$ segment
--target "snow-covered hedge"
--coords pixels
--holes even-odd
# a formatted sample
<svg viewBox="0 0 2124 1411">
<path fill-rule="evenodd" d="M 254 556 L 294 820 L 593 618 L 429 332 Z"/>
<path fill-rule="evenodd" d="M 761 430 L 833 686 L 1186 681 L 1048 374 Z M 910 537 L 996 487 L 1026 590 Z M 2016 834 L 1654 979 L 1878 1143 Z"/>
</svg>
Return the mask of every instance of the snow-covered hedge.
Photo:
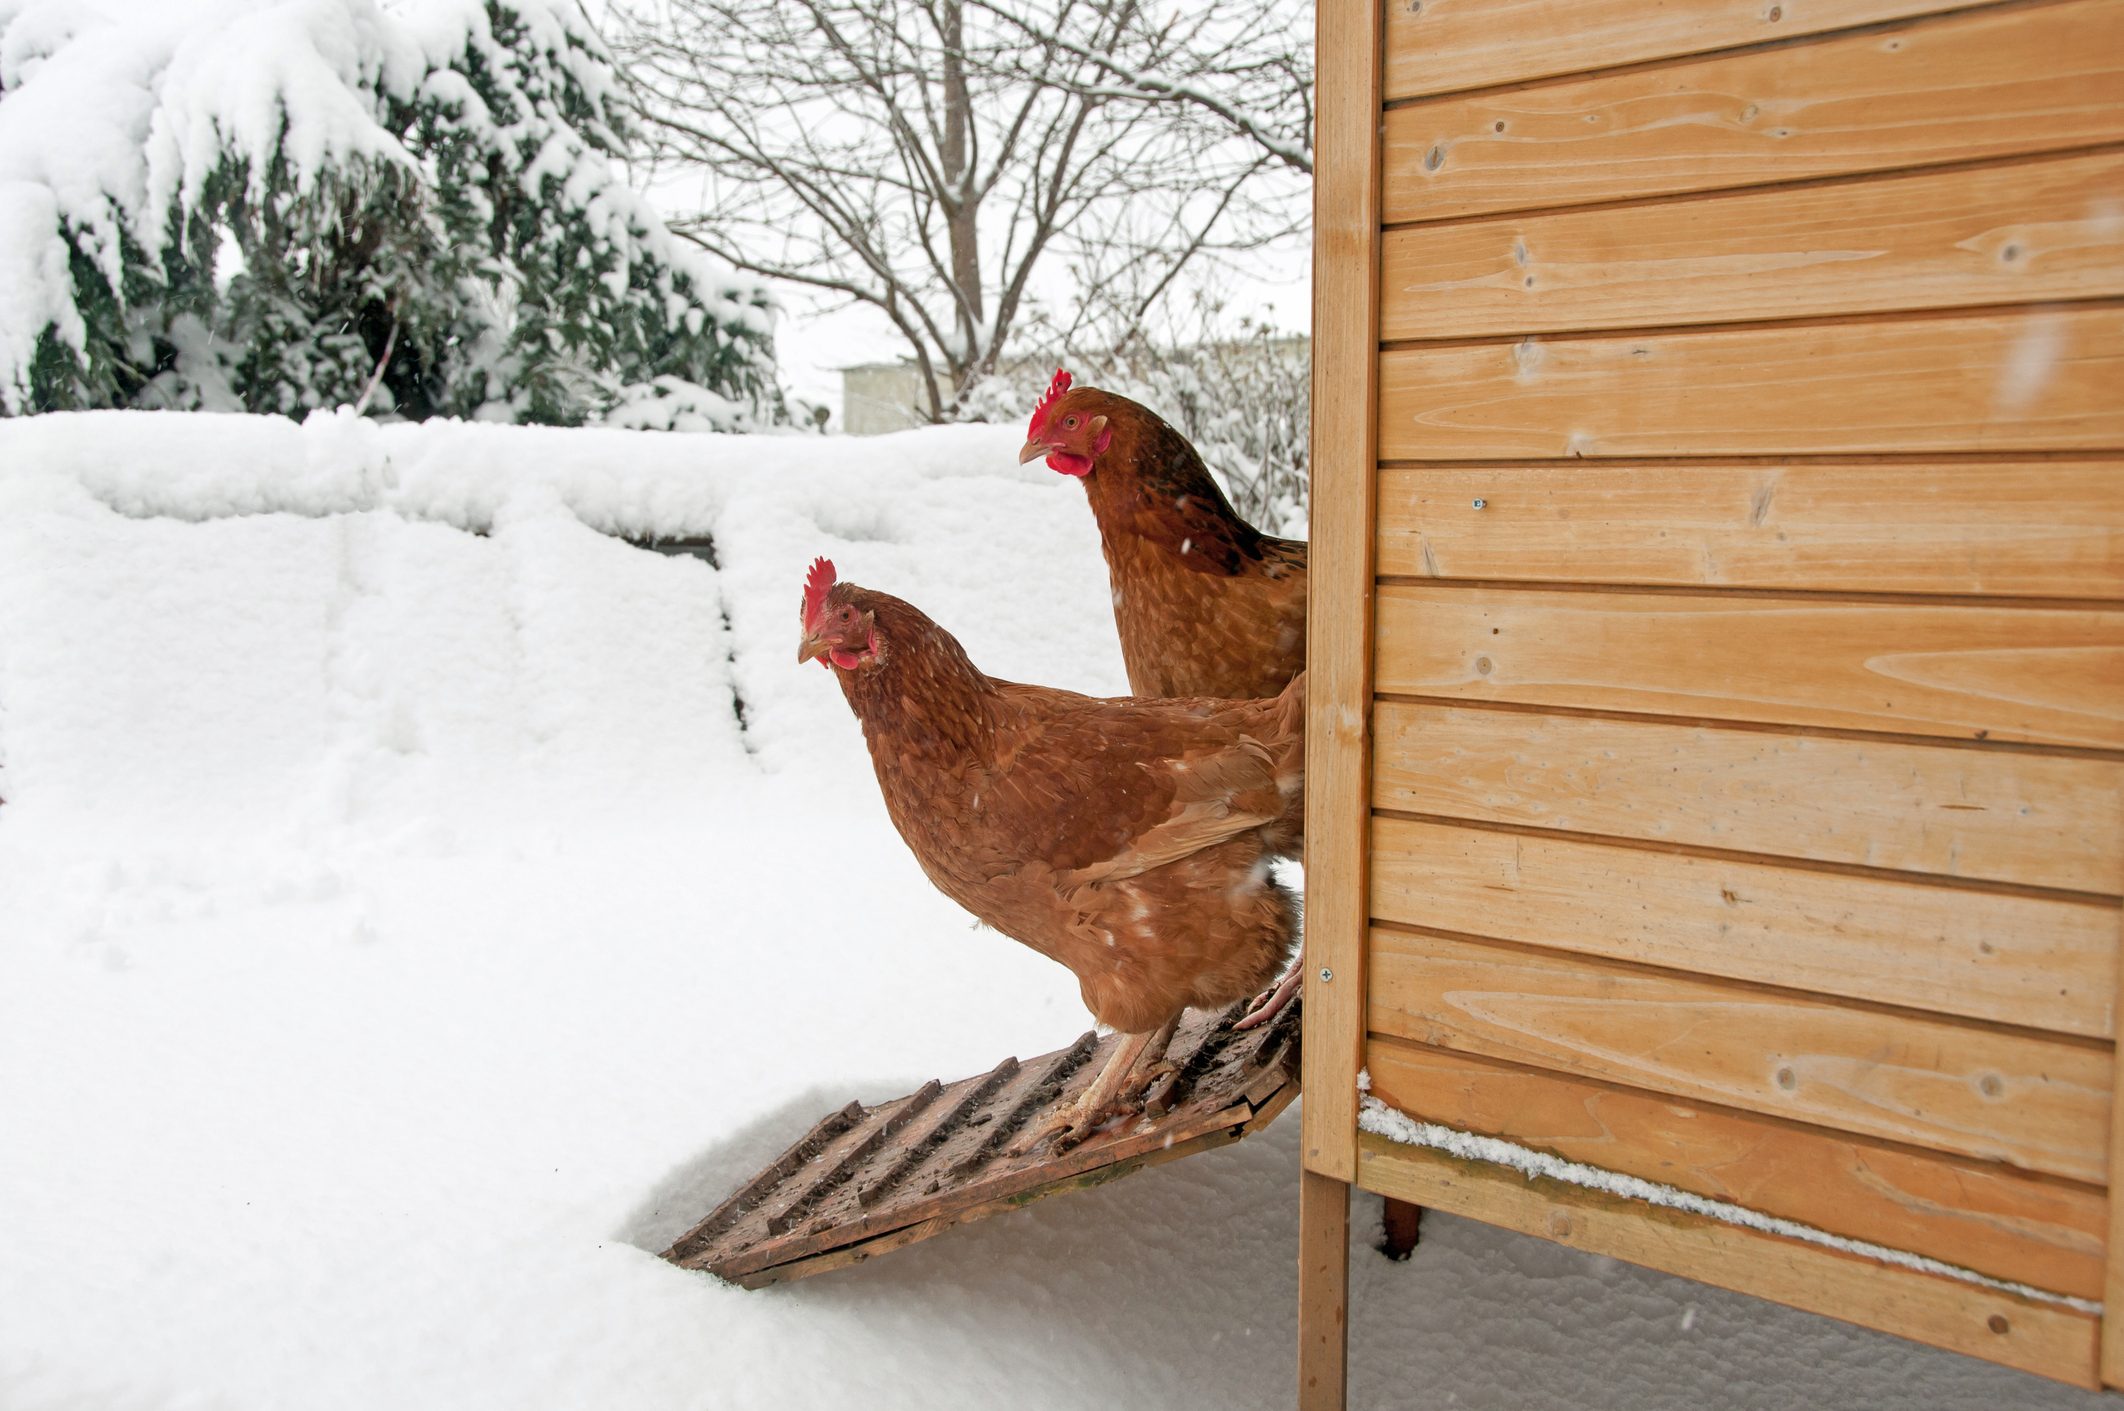
<svg viewBox="0 0 2124 1411">
<path fill-rule="evenodd" d="M 959 635 L 985 670 L 1109 695 L 1125 690 L 1098 537 L 1081 489 L 1042 466 L 1016 464 L 1021 427 L 942 427 L 860 441 L 781 435 L 670 436 L 640 431 L 482 425 L 445 420 L 381 425 L 343 410 L 306 418 L 104 411 L 0 419 L 0 832 L 60 838 L 55 815 L 79 808 L 173 837 L 197 835 L 210 800 L 232 801 L 216 815 L 245 830 L 292 811 L 312 826 L 319 778 L 364 760 L 454 817 L 577 817 L 604 801 L 711 794 L 733 760 L 845 776 L 876 796 L 861 738 L 831 680 L 794 662 L 798 594 L 812 556 L 832 556 L 846 579 L 906 595 Z M 619 541 L 713 540 L 713 563 L 642 553 Z M 360 690 L 303 674 L 320 651 L 362 666 Z M 172 633 L 223 662 L 209 671 L 150 642 Z M 393 740 L 458 740 L 407 758 Z"/>
<path fill-rule="evenodd" d="M 624 407 L 629 424 L 731 430 L 775 412 L 769 295 L 681 246 L 615 168 L 624 124 L 609 55 L 573 0 L 0 0 L 0 412 L 127 406 L 279 412 L 359 403 L 414 419 L 434 414 L 572 425 Z M 682 389 L 683 415 L 643 416 L 643 408 L 668 402 Z"/>
</svg>

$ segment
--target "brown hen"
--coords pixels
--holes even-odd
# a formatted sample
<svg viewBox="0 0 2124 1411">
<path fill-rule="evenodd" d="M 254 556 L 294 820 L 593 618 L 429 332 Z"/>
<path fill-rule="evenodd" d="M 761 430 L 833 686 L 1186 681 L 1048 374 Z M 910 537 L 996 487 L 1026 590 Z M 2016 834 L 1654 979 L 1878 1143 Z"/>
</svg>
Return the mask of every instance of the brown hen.
<svg viewBox="0 0 2124 1411">
<path fill-rule="evenodd" d="M 1083 479 L 1109 568 L 1115 616 L 1131 689 L 1138 696 L 1256 698 L 1275 695 L 1305 668 L 1307 549 L 1305 543 L 1263 535 L 1236 514 L 1192 445 L 1158 415 L 1134 401 L 1096 388 L 1072 387 L 1070 374 L 1059 370 L 1032 417 L 1020 463 L 1043 457 L 1051 468 Z"/>
<path fill-rule="evenodd" d="M 1185 1007 L 1216 1008 L 1253 994 L 1282 970 L 1298 922 L 1295 898 L 1270 877 L 1271 859 L 1296 853 L 1302 825 L 1303 679 L 1273 698 L 1247 701 L 1104 699 L 990 678 L 973 665 L 953 635 L 898 597 L 836 581 L 831 563 L 816 561 L 804 595 L 799 659 L 829 664 L 862 728 L 890 817 L 931 881 L 980 920 L 1071 969 L 1094 1018 L 1129 1036 L 1061 1125 L 1077 1137 L 1103 1122 L 1131 1089 L 1131 1072 L 1162 1057 L 1162 1042 Z"/>
</svg>

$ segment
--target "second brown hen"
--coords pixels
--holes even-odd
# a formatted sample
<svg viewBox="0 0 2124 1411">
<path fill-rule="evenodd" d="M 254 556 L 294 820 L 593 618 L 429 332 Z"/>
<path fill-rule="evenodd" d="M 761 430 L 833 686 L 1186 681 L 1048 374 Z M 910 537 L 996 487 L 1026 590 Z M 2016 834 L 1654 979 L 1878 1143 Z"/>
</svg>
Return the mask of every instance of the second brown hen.
<svg viewBox="0 0 2124 1411">
<path fill-rule="evenodd" d="M 1265 697 L 1276 694 L 1306 667 L 1307 544 L 1263 535 L 1235 512 L 1192 444 L 1180 432 L 1143 405 L 1103 389 L 1073 386 L 1070 374 L 1059 370 L 1030 420 L 1021 462 L 1037 458 L 1084 483 L 1109 568 L 1115 617 L 1132 692 L 1145 696 Z"/>
</svg>

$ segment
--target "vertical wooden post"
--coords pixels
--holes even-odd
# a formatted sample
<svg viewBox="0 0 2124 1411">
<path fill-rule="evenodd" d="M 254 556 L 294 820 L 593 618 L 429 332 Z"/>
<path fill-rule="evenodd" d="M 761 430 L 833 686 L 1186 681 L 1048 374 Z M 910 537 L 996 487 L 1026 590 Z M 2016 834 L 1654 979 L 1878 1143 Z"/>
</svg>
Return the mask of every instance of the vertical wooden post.
<svg viewBox="0 0 2124 1411">
<path fill-rule="evenodd" d="M 1388 1196 L 1384 1200 L 1383 1219 L 1383 1251 L 1389 1258 L 1399 1261 L 1408 1259 L 1419 1242 L 1422 1207 L 1407 1201 Z"/>
<path fill-rule="evenodd" d="M 1364 1039 L 1364 963 L 1367 920 L 1377 423 L 1381 6 L 1378 0 L 1319 0 L 1312 369 L 1306 817 L 1307 912 L 1302 1055 L 1304 1166 L 1347 1182 L 1355 1180 L 1357 1079 Z"/>
<path fill-rule="evenodd" d="M 2124 1179 L 2119 1179 L 2124 1170 L 2124 1061 L 2112 1067 L 2112 1102 L 2109 1137 L 2108 1230 L 2103 1308 L 2098 1347 L 2099 1379 L 2102 1386 L 2124 1390 L 2124 1197 Z M 2120 960 L 2118 971 L 2118 1013 L 2124 1013 L 2124 960 Z"/>
<path fill-rule="evenodd" d="M 1306 1411 L 1340 1411 L 1345 1396 L 1349 1187 L 1356 1174 L 1356 1084 L 1365 1038 L 1365 952 L 1367 924 L 1377 419 L 1382 33 L 1384 0 L 1319 0 L 1317 22 L 1307 748 L 1307 905 L 1304 989 L 1299 1404 Z"/>
<path fill-rule="evenodd" d="M 1306 1169 L 1301 1176 L 1299 1296 L 1300 1328 L 1298 1411 L 1344 1411 L 1346 1382 L 1348 1238 L 1350 1184 Z"/>
</svg>

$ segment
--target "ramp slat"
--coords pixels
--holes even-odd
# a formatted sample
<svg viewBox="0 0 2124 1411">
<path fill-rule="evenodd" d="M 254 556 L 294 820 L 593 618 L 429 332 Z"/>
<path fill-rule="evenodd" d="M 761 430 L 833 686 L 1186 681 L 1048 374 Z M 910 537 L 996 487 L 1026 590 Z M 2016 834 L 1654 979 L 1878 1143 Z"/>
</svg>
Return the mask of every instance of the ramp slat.
<svg viewBox="0 0 2124 1411">
<path fill-rule="evenodd" d="M 1143 1115 L 1120 1122 L 1067 1150 L 1012 1151 L 1013 1138 L 1050 1121 L 1100 1069 L 1122 1038 L 1087 1032 L 1072 1045 L 1026 1062 L 1008 1058 L 986 1074 L 947 1084 L 932 1080 L 910 1096 L 870 1108 L 853 1102 L 828 1116 L 665 1251 L 665 1259 L 755 1288 L 857 1263 L 967 1223 L 1238 1139 L 1271 1121 L 1296 1095 L 1299 1004 L 1294 1001 L 1273 1024 L 1242 1034 L 1230 1028 L 1241 1009 L 1186 1016 L 1167 1051 L 1174 1070 L 1147 1102 Z"/>
</svg>

